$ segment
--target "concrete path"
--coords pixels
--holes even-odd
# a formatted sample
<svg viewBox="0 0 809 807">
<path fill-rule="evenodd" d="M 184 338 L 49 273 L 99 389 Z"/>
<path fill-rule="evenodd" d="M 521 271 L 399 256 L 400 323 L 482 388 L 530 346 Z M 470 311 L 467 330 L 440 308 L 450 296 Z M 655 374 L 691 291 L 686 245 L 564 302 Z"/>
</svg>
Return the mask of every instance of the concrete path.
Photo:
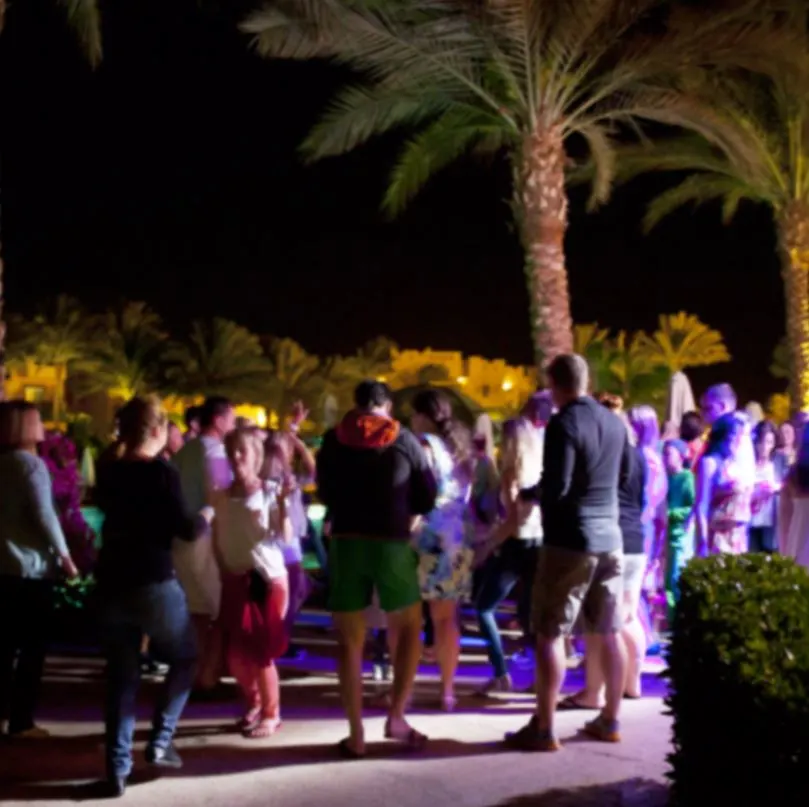
<svg viewBox="0 0 809 807">
<path fill-rule="evenodd" d="M 139 723 L 136 764 L 140 781 L 130 787 L 122 804 L 149 807 L 160 805 L 233 805 L 237 807 L 296 807 L 303 805 L 331 807 L 540 807 L 633 805 L 655 807 L 666 803 L 665 758 L 669 750 L 670 722 L 663 714 L 663 688 L 655 673 L 660 666 L 650 662 L 646 683 L 648 697 L 626 704 L 623 721 L 624 742 L 614 746 L 583 740 L 576 732 L 590 713 L 562 713 L 558 728 L 566 749 L 554 755 L 525 755 L 502 750 L 502 735 L 521 726 L 531 713 L 532 697 L 514 694 L 482 702 L 466 696 L 488 674 L 484 659 L 473 650 L 464 654 L 458 693 L 462 695 L 459 712 L 448 716 L 431 710 L 437 688 L 434 667 L 423 667 L 415 698 L 413 724 L 433 738 L 426 753 L 413 756 L 382 740 L 383 714 L 368 709 L 369 757 L 357 762 L 338 761 L 334 746 L 347 733 L 336 693 L 332 637 L 322 630 L 305 632 L 302 638 L 311 653 L 304 663 L 285 666 L 282 699 L 285 724 L 277 736 L 265 741 L 246 741 L 232 731 L 238 711 L 235 688 L 232 699 L 216 704 L 189 704 L 177 742 L 186 764 L 180 772 L 154 780 L 145 779 L 141 757 L 154 683 L 143 683 L 143 723 Z M 11 806 L 37 802 L 56 805 L 93 799 L 90 784 L 103 770 L 100 703 L 103 693 L 101 661 L 93 658 L 53 658 L 49 664 L 42 724 L 56 735 L 50 740 L 0 746 L 0 803 Z M 580 671 L 570 672 L 567 691 L 581 683 Z"/>
</svg>

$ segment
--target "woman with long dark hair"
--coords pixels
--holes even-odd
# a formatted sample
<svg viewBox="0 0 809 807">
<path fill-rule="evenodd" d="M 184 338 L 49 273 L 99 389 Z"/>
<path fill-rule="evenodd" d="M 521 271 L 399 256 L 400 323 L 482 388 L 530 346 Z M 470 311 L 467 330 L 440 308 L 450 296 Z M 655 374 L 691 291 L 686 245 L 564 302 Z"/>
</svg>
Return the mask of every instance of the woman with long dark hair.
<svg viewBox="0 0 809 807">
<path fill-rule="evenodd" d="M 763 420 L 754 428 L 753 439 L 756 460 L 754 486 L 752 498 L 748 548 L 750 552 L 774 552 L 777 547 L 777 524 L 778 498 L 783 482 L 788 470 L 784 456 L 776 453 L 777 437 L 777 429 L 771 421 Z"/>
<path fill-rule="evenodd" d="M 714 424 L 704 452 L 697 469 L 695 519 L 697 554 L 744 553 L 747 549 L 747 535 L 754 482 L 753 476 L 754 470 L 748 461 L 749 443 L 747 419 L 742 413 L 730 412 L 720 417 Z"/>
<path fill-rule="evenodd" d="M 447 397 L 438 391 L 430 389 L 417 394 L 412 403 L 414 411 L 411 422 L 413 431 L 421 437 L 438 485 L 438 498 L 434 510 L 426 516 L 416 535 L 416 546 L 420 556 L 419 575 L 423 599 L 428 602 L 434 627 L 436 653 L 441 673 L 441 706 L 447 712 L 455 708 L 454 680 L 460 656 L 459 602 L 471 594 L 473 551 L 473 525 L 470 501 L 474 479 L 474 466 L 470 432 L 454 418 L 451 405 Z"/>
</svg>

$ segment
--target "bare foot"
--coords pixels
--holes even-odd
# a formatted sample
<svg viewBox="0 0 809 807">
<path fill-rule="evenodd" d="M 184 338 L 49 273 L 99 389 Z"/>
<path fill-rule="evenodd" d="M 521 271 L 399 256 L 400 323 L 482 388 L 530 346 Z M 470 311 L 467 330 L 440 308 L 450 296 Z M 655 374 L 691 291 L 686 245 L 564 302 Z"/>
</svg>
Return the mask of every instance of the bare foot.
<svg viewBox="0 0 809 807">
<path fill-rule="evenodd" d="M 261 718 L 257 724 L 253 727 L 244 731 L 244 737 L 248 739 L 262 739 L 271 737 L 280 729 L 282 724 L 280 719 Z"/>
</svg>

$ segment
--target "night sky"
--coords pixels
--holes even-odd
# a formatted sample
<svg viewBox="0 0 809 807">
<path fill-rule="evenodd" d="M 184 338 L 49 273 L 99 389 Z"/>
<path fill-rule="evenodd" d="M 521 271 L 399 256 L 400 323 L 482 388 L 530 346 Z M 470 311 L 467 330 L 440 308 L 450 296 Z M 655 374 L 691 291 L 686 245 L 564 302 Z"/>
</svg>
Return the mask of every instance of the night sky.
<svg viewBox="0 0 809 807">
<path fill-rule="evenodd" d="M 398 138 L 392 137 L 350 156 L 311 167 L 300 165 L 295 148 L 343 76 L 327 65 L 266 62 L 254 55 L 236 25 L 242 0 L 227 2 L 228 15 L 207 8 L 205 0 L 120 0 L 105 3 L 105 60 L 94 73 L 83 63 L 61 17 L 48 0 L 18 0 L 11 6 L 0 46 L 3 236 L 9 310 L 29 312 L 57 293 L 68 292 L 99 308 L 123 299 L 142 299 L 156 307 L 179 336 L 192 318 L 219 315 L 237 320 L 255 331 L 292 337 L 317 354 L 349 353 L 373 335 L 386 334 L 404 347 L 450 349 L 528 364 L 532 358 L 520 251 L 509 223 L 507 173 L 499 163 L 462 163 L 440 176 L 404 217 L 390 224 L 379 214 L 379 203 Z M 784 386 L 767 373 L 772 349 L 784 330 L 782 291 L 769 214 L 764 208 L 745 207 L 732 226 L 723 228 L 717 208 L 682 212 L 645 237 L 639 224 L 646 200 L 666 183 L 658 177 L 635 182 L 598 215 L 584 213 L 584 193 L 573 193 L 567 243 L 574 320 L 625 329 L 653 328 L 658 313 L 693 312 L 725 334 L 734 363 L 692 374 L 698 389 L 711 380 L 731 380 L 744 398 L 763 398 Z"/>
</svg>

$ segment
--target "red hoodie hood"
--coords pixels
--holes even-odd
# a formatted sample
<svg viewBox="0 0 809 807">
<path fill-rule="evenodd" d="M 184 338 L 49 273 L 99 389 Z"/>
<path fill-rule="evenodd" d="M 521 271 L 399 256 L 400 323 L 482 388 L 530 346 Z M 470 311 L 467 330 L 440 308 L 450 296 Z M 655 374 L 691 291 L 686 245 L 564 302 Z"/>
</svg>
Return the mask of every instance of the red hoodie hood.
<svg viewBox="0 0 809 807">
<path fill-rule="evenodd" d="M 375 449 L 384 448 L 392 444 L 398 438 L 400 431 L 400 424 L 395 419 L 371 413 L 358 411 L 352 411 L 347 414 L 337 428 L 336 432 L 339 443 L 354 448 Z"/>
</svg>

